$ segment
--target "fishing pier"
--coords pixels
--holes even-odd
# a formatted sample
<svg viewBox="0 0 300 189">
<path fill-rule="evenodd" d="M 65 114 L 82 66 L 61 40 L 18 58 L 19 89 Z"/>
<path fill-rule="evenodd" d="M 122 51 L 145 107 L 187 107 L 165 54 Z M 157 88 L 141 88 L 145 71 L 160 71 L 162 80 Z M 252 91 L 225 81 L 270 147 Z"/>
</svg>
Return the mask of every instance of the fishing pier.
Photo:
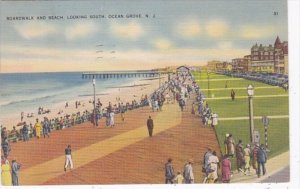
<svg viewBox="0 0 300 189">
<path fill-rule="evenodd" d="M 100 79 L 119 78 L 132 78 L 139 77 L 150 78 L 154 78 L 158 77 L 159 78 L 162 76 L 168 75 L 168 76 L 174 72 L 164 72 L 152 70 L 138 70 L 136 71 L 112 71 L 94 72 L 83 72 L 82 75 L 82 79 L 95 79 L 99 78 Z"/>
</svg>

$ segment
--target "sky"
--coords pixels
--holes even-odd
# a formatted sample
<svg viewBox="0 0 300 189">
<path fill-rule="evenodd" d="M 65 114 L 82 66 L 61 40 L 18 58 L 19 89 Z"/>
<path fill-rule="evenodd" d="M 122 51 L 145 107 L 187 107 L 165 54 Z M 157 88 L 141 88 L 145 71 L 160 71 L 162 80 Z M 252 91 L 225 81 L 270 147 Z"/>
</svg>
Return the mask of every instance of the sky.
<svg viewBox="0 0 300 189">
<path fill-rule="evenodd" d="M 67 71 L 97 71 L 151 69 L 159 67 L 187 65 L 204 65 L 211 60 L 230 61 L 234 58 L 238 58 L 250 54 L 250 47 L 256 43 L 265 45 L 274 44 L 277 35 L 283 41 L 288 41 L 287 22 L 287 1 L 279 0 L 204 0 L 200 1 L 158 0 L 101 1 L 20 1 L 15 2 L 1 1 L 0 12 L 1 25 L 0 30 L 0 73 L 13 72 L 44 72 Z M 33 20 L 11 20 L 19 16 L 33 17 Z M 51 20 L 48 16 L 62 16 L 63 19 Z M 126 18 L 129 14 L 140 15 L 140 18 Z M 91 15 L 103 15 L 105 18 L 90 18 Z M 39 16 L 45 16 L 46 20 L 37 20 Z M 75 16 L 82 16 L 88 18 L 73 19 Z M 122 15 L 124 18 L 115 18 Z"/>
</svg>

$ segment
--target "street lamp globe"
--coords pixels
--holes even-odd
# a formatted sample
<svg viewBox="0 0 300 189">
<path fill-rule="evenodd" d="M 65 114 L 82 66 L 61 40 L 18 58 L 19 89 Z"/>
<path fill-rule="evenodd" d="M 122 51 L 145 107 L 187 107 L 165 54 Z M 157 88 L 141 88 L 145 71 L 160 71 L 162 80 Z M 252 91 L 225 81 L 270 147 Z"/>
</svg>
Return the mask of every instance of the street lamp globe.
<svg viewBox="0 0 300 189">
<path fill-rule="evenodd" d="M 92 80 L 93 85 L 97 84 L 95 83 L 95 79 Z"/>
<path fill-rule="evenodd" d="M 248 96 L 251 97 L 254 95 L 254 89 L 252 85 L 250 85 L 252 84 L 248 85 L 247 90 Z"/>
</svg>

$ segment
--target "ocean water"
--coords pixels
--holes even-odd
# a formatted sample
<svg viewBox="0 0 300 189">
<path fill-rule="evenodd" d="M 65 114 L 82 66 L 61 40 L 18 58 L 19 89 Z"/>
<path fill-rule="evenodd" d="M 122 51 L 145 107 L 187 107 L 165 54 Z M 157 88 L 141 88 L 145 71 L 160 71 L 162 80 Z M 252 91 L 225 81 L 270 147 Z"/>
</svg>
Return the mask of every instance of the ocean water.
<svg viewBox="0 0 300 189">
<path fill-rule="evenodd" d="M 36 114 L 39 106 L 46 108 L 54 104 L 80 99 L 83 96 L 87 96 L 91 95 L 92 100 L 93 90 L 92 79 L 82 79 L 82 72 L 70 72 L 66 73 L 61 72 L 57 73 L 18 73 L 0 74 L 0 117 L 10 114 L 15 114 L 20 115 L 20 111 L 25 113 L 32 112 Z M 115 78 L 110 78 L 108 79 L 96 79 L 96 93 L 98 94 L 105 93 L 109 87 L 115 87 L 128 84 L 139 80 L 143 78 L 123 78 L 119 79 Z"/>
</svg>

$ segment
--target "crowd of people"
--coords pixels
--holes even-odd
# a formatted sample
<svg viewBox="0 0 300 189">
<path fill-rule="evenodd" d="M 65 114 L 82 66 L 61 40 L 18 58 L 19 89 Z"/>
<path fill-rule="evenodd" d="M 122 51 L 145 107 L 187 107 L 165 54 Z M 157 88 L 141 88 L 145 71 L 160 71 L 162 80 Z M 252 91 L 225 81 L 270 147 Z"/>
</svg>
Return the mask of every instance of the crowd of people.
<svg viewBox="0 0 300 189">
<path fill-rule="evenodd" d="M 221 156 L 220 161 L 216 151 L 212 150 L 211 148 L 207 148 L 207 150 L 203 156 L 202 167 L 202 173 L 204 174 L 204 178 L 203 183 L 211 184 L 221 182 L 226 183 L 230 183 L 231 178 L 233 177 L 232 162 L 232 158 L 235 157 L 236 161 L 237 174 L 243 173 L 245 175 L 249 175 L 252 173 L 250 172 L 251 166 L 255 171 L 255 173 L 259 179 L 259 177 L 266 174 L 266 170 L 267 154 L 266 150 L 263 144 L 256 144 L 252 146 L 248 143 L 244 148 L 241 140 L 239 140 L 238 144 L 235 144 L 231 134 L 228 134 L 224 144 L 225 144 L 225 153 Z M 176 175 L 172 163 L 173 160 L 170 157 L 165 165 L 165 184 L 190 184 L 195 182 L 193 170 L 193 161 L 191 158 L 184 166 L 182 173 L 179 169 Z"/>
<path fill-rule="evenodd" d="M 183 167 L 183 171 L 179 170 L 178 170 L 176 174 L 175 173 L 171 158 L 170 157 L 165 165 L 165 183 L 168 184 L 191 184 L 195 183 L 195 179 L 194 175 L 193 166 L 194 162 L 193 159 L 189 159 L 184 165 Z M 220 163 L 216 151 L 213 151 L 209 148 L 207 152 L 204 154 L 203 161 L 202 171 L 205 175 L 203 182 L 204 183 L 216 183 L 218 180 L 218 171 L 220 168 Z M 222 163 L 223 165 L 223 160 Z"/>
<path fill-rule="evenodd" d="M 14 159 L 10 162 L 8 158 L 9 157 L 9 153 L 11 150 L 8 140 L 7 136 L 7 132 L 5 129 L 4 132 L 1 132 L 1 136 L 2 152 L 3 152 L 1 156 L 1 181 L 3 186 L 9 186 L 14 185 L 12 186 L 17 186 L 19 185 L 18 176 L 19 171 L 21 167 L 21 164 L 20 164 Z"/>
<path fill-rule="evenodd" d="M 183 167 L 183 170 L 181 174 L 181 171 L 177 171 L 176 176 L 175 173 L 174 168 L 172 162 L 173 161 L 170 157 L 167 161 L 167 162 L 165 165 L 165 183 L 168 184 L 174 184 L 172 183 L 179 184 L 184 184 L 182 183 L 188 184 L 192 184 L 194 183 L 194 179 L 193 164 L 193 160 L 191 159 L 189 159 Z"/>
<path fill-rule="evenodd" d="M 198 114 L 204 126 L 211 126 L 213 127 L 217 125 L 217 114 L 212 112 L 205 100 L 205 96 L 200 90 L 200 88 L 195 81 L 192 75 L 190 73 L 177 76 L 169 84 L 169 88 L 175 99 L 180 107 L 181 111 L 187 111 L 187 100 L 194 96 L 191 113 L 194 114 Z M 165 184 L 171 184 L 175 183 L 180 184 L 190 184 L 195 183 L 193 168 L 194 161 L 190 158 L 183 167 L 183 171 L 179 170 L 175 173 L 172 163 L 172 159 L 170 157 L 165 165 Z M 213 183 L 217 182 L 218 178 L 218 170 L 220 167 L 220 163 L 216 153 L 217 152 L 210 149 L 204 154 L 203 165 L 202 170 L 205 175 L 204 183 Z"/>
<path fill-rule="evenodd" d="M 252 173 L 250 172 L 251 166 L 255 171 L 255 175 L 256 173 L 259 178 L 261 175 L 265 175 L 266 171 L 266 169 L 265 165 L 267 161 L 267 151 L 266 147 L 262 144 L 256 143 L 251 146 L 250 144 L 246 144 L 246 146 L 244 146 L 243 141 L 241 140 L 240 139 L 236 145 L 234 140 L 232 134 L 227 133 L 225 139 L 224 144 L 225 150 L 224 148 L 226 158 L 231 162 L 230 160 L 235 156 L 236 160 L 236 167 L 238 172 L 246 175 L 250 175 Z"/>
<path fill-rule="evenodd" d="M 216 152 L 209 148 L 204 155 L 203 160 L 202 171 L 205 176 L 204 177 L 203 183 L 214 183 L 218 182 L 229 183 L 233 176 L 232 163 L 234 157 L 236 160 L 236 166 L 238 174 L 241 173 L 245 175 L 251 175 L 251 167 L 253 168 L 257 177 L 259 177 L 266 174 L 266 169 L 265 165 L 267 161 L 267 154 L 266 149 L 263 144 L 254 143 L 252 146 L 248 143 L 245 147 L 240 139 L 236 145 L 232 135 L 228 133 L 224 142 L 226 152 L 218 157 Z M 180 89 L 175 96 L 182 111 L 183 111 L 186 104 L 186 98 L 190 97 L 193 91 L 195 94 L 196 98 L 192 104 L 192 108 L 191 113 L 199 115 L 204 126 L 208 126 L 215 127 L 218 123 L 218 115 L 210 109 L 204 95 L 201 91 L 199 86 L 197 85 L 192 76 L 189 76 L 193 83 L 189 85 L 182 83 L 176 86 Z M 165 165 L 165 183 L 194 183 L 194 175 L 192 171 L 192 166 L 193 162 L 191 159 L 184 167 L 183 175 L 179 170 L 175 176 L 175 174 L 171 157 Z M 231 94 L 231 99 L 235 100 L 235 93 L 232 89 Z M 222 175 L 220 179 L 218 175 Z"/>
<path fill-rule="evenodd" d="M 195 99 L 193 100 L 191 112 L 192 114 L 197 115 L 200 117 L 202 124 L 204 127 L 209 126 L 213 127 L 217 125 L 218 123 L 218 116 L 216 112 L 213 112 L 211 108 L 210 108 L 206 99 L 206 97 L 200 88 L 195 80 L 192 75 L 189 75 L 189 79 L 191 80 L 190 85 L 186 85 L 186 91 L 184 96 L 186 97 L 190 97 L 192 93 L 194 93 Z M 183 104 L 187 103 L 183 100 L 182 101 L 183 101 L 182 105 Z M 179 100 L 179 105 L 181 106 L 180 102 Z M 182 106 L 181 109 L 183 110 Z M 182 98 L 181 99 L 185 99 L 183 98 Z"/>
</svg>

